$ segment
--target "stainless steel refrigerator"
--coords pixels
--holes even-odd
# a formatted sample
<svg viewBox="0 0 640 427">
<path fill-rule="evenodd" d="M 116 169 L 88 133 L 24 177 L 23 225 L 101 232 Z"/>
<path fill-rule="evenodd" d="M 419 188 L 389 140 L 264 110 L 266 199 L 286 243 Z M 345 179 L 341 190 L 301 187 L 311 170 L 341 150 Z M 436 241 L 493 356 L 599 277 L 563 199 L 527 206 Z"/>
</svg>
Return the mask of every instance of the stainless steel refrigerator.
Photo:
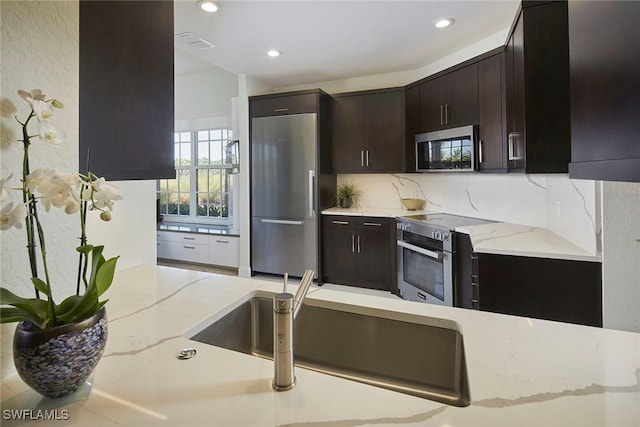
<svg viewBox="0 0 640 427">
<path fill-rule="evenodd" d="M 306 269 L 313 269 L 317 274 L 317 184 L 316 180 L 317 118 L 316 113 L 253 118 L 251 125 L 251 168 L 252 240 L 251 246 L 253 271 L 257 273 L 287 274 L 301 277 Z"/>
</svg>

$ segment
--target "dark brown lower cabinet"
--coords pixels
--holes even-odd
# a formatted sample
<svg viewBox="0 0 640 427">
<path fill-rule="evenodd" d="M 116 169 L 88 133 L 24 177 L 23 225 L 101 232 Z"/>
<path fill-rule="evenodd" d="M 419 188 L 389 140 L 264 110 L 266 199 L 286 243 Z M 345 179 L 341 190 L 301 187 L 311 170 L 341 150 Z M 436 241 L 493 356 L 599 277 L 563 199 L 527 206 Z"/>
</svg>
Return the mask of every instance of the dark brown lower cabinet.
<svg viewBox="0 0 640 427">
<path fill-rule="evenodd" d="M 396 287 L 395 219 L 389 218 L 345 216 L 341 215 L 324 215 L 323 220 L 322 270 L 321 274 L 323 283 L 332 283 L 390 291 Z"/>
<path fill-rule="evenodd" d="M 468 308 L 484 311 L 602 327 L 602 297 L 601 262 L 578 261 L 478 253 L 473 252 L 469 236 L 457 233 L 456 238 L 456 273 L 454 295 L 454 306 Z"/>
</svg>

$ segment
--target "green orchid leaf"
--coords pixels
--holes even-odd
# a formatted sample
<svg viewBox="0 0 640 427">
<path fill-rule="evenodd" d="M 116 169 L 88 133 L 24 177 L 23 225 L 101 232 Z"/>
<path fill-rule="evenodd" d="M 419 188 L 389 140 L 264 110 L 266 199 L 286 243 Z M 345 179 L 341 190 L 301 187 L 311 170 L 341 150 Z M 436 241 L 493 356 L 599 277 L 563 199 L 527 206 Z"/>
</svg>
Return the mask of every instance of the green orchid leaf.
<svg viewBox="0 0 640 427">
<path fill-rule="evenodd" d="M 12 292 L 5 288 L 0 288 L 0 303 L 3 305 L 10 305 L 22 311 L 27 313 L 38 321 L 33 323 L 39 324 L 48 317 L 48 305 L 47 301 L 35 298 L 31 298 L 29 299 L 18 296 Z M 2 323 L 6 322 L 3 318 Z"/>
<path fill-rule="evenodd" d="M 32 323 L 40 327 L 42 327 L 43 320 L 19 308 L 11 307 L 0 307 L 0 323 L 10 323 L 23 321 L 27 321 Z"/>
<path fill-rule="evenodd" d="M 91 253 L 92 261 L 91 274 L 89 282 L 89 288 L 87 291 L 94 285 L 96 275 L 100 267 L 105 261 L 104 257 L 102 255 L 103 250 L 105 246 L 94 246 Z"/>
<path fill-rule="evenodd" d="M 79 304 L 82 297 L 78 295 L 71 295 L 64 300 L 58 305 L 56 307 L 56 315 L 60 320 L 64 320 L 64 317 L 68 315 L 73 310 L 75 306 Z"/>
<path fill-rule="evenodd" d="M 42 292 L 44 294 L 48 297 L 50 297 L 49 286 L 42 280 L 36 277 L 32 277 L 31 280 L 34 285 L 38 291 Z"/>
<path fill-rule="evenodd" d="M 112 284 L 115 272 L 116 264 L 119 257 L 114 257 L 104 262 L 100 267 L 97 273 L 95 282 L 97 290 L 98 296 L 102 295 L 110 286 Z"/>
</svg>

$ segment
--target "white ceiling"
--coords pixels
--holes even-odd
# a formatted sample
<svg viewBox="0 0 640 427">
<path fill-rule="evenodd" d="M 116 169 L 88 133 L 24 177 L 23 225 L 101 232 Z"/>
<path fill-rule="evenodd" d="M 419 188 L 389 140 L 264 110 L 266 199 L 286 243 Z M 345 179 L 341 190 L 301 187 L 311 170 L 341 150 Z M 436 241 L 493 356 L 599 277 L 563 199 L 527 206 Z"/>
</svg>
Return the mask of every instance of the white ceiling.
<svg viewBox="0 0 640 427">
<path fill-rule="evenodd" d="M 236 74 L 246 74 L 273 87 L 287 86 L 399 71 L 418 69 L 467 46 L 510 27 L 519 4 L 518 0 L 460 0 L 438 1 L 425 0 L 331 1 L 270 1 L 220 0 L 221 9 L 215 14 L 205 13 L 196 7 L 196 0 L 175 0 L 175 33 L 192 32 L 214 44 L 215 48 L 202 50 L 176 42 L 176 47 L 183 52 L 176 54 L 176 75 L 191 72 L 210 63 Z M 455 25 L 442 30 L 435 29 L 432 23 L 444 17 L 455 19 Z M 267 49 L 278 49 L 284 53 L 279 59 L 266 56 Z"/>
</svg>

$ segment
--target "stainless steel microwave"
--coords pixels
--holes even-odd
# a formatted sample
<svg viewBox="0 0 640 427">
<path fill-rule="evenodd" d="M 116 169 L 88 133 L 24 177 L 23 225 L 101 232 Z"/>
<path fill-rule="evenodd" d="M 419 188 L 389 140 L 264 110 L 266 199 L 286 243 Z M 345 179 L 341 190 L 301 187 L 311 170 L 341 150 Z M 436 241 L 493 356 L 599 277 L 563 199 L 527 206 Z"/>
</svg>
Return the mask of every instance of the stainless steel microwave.
<svg viewBox="0 0 640 427">
<path fill-rule="evenodd" d="M 419 172 L 425 172 L 448 171 L 453 172 L 474 171 L 476 167 L 475 151 L 477 135 L 477 127 L 472 125 L 467 126 L 420 134 L 415 135 L 416 155 L 416 170 Z"/>
</svg>

